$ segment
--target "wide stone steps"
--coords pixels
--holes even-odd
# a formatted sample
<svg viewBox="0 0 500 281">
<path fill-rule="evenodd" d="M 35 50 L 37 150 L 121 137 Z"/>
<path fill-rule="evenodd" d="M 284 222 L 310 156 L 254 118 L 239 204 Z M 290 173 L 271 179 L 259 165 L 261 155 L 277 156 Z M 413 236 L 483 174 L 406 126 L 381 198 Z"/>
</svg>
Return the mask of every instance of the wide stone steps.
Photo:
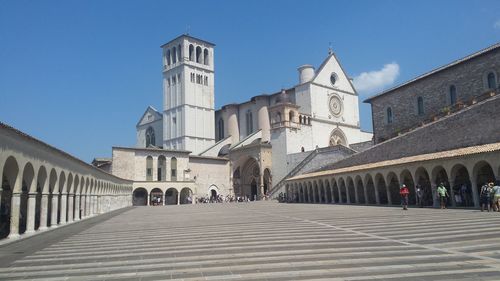
<svg viewBox="0 0 500 281">
<path fill-rule="evenodd" d="M 500 238 L 494 226 L 500 224 L 500 215 L 482 213 L 475 211 L 445 211 L 429 209 L 412 209 L 406 213 L 398 208 L 330 205 L 280 204 L 268 202 L 258 202 L 246 204 L 219 204 L 157 207 L 138 207 L 95 225 L 78 233 L 0 268 L 0 280 L 381 280 L 500 280 Z"/>
</svg>

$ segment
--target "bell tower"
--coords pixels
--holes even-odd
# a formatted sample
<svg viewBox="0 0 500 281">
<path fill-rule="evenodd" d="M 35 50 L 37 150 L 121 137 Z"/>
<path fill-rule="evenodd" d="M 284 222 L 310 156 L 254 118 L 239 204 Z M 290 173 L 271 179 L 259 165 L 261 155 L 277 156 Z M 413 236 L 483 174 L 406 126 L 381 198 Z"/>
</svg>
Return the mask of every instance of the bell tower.
<svg viewBox="0 0 500 281">
<path fill-rule="evenodd" d="M 161 46 L 163 53 L 163 148 L 168 149 L 187 150 L 197 154 L 215 143 L 214 100 L 214 44 L 185 34 L 180 36 Z"/>
</svg>

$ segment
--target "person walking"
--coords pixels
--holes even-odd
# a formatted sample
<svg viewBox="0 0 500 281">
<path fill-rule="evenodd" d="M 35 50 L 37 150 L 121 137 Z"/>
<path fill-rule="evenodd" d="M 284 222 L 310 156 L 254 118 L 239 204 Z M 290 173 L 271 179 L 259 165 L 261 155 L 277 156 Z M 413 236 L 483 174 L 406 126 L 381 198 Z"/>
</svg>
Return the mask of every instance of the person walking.
<svg viewBox="0 0 500 281">
<path fill-rule="evenodd" d="M 485 183 L 481 188 L 480 194 L 481 212 L 483 212 L 486 206 L 489 213 L 491 208 L 490 204 L 491 198 L 491 192 L 492 190 L 489 184 L 487 183 Z"/>
<path fill-rule="evenodd" d="M 440 200 L 440 208 L 442 209 L 446 209 L 446 203 L 448 195 L 447 189 L 446 188 L 443 183 L 440 183 L 440 184 L 437 189 L 438 196 Z"/>
<path fill-rule="evenodd" d="M 497 180 L 492 188 L 492 195 L 493 203 L 493 207 L 495 211 L 500 212 L 500 180 Z"/>
<path fill-rule="evenodd" d="M 403 210 L 408 210 L 407 207 L 408 207 L 408 203 L 409 189 L 405 186 L 407 185 L 403 184 L 400 189 L 401 203 L 403 207 Z"/>
</svg>

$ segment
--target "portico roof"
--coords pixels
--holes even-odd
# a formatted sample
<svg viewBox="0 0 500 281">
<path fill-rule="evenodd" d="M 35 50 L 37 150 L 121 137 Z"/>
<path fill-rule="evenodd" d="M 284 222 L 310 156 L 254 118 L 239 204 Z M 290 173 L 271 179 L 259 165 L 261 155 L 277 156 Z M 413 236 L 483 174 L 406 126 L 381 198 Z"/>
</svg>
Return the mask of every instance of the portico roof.
<svg viewBox="0 0 500 281">
<path fill-rule="evenodd" d="M 490 152 L 500 151 L 500 142 L 488 144 L 468 147 L 432 153 L 423 154 L 395 159 L 376 162 L 359 165 L 336 169 L 316 172 L 305 174 L 293 177 L 286 181 L 289 181 L 334 175 L 345 173 L 371 169 L 392 166 L 417 162 L 441 159 L 445 159 Z"/>
</svg>

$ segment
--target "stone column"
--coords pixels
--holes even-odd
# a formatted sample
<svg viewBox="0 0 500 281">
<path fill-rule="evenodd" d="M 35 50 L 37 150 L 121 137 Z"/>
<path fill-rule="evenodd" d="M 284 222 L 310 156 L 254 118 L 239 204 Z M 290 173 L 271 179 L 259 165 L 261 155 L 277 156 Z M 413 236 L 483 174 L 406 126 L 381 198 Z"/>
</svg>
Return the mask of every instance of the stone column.
<svg viewBox="0 0 500 281">
<path fill-rule="evenodd" d="M 379 187 L 374 185 L 374 189 L 376 202 L 377 205 L 380 205 L 380 201 L 378 189 L 378 188 Z"/>
<path fill-rule="evenodd" d="M 350 193 L 348 189 L 348 187 L 349 186 L 345 185 L 346 196 L 347 198 L 347 203 L 351 204 L 349 203 L 351 203 Z"/>
<path fill-rule="evenodd" d="M 339 200 L 339 202 L 338 200 L 339 204 L 344 203 L 342 201 L 341 190 L 339 186 L 337 185 L 338 196 Z"/>
<path fill-rule="evenodd" d="M 177 205 L 180 205 L 180 192 L 178 192 L 177 195 Z"/>
<path fill-rule="evenodd" d="M 67 207 L 67 194 L 63 194 L 65 193 L 61 194 L 61 203 L 60 220 L 60 224 L 66 224 L 67 217 L 66 213 Z"/>
<path fill-rule="evenodd" d="M 80 220 L 80 194 L 76 194 L 75 197 L 75 211 L 74 220 L 76 221 Z"/>
<path fill-rule="evenodd" d="M 147 201 L 147 204 L 145 205 L 150 206 L 151 197 L 150 199 L 151 195 L 152 194 L 148 194 L 146 197 Z"/>
<path fill-rule="evenodd" d="M 333 186 L 330 186 L 331 194 L 331 201 L 333 205 L 335 202 L 334 190 Z"/>
<path fill-rule="evenodd" d="M 29 193 L 28 198 L 28 204 L 27 218 L 26 233 L 31 233 L 35 232 L 35 225 L 36 203 L 36 199 L 37 193 Z"/>
<path fill-rule="evenodd" d="M 48 193 L 42 193 L 40 211 L 40 223 L 39 230 L 43 230 L 47 229 L 48 213 Z"/>
<path fill-rule="evenodd" d="M 50 227 L 57 227 L 57 222 L 58 204 L 58 194 L 53 193 L 52 196 L 52 202 L 51 223 Z M 58 186 L 56 184 L 56 186 L 54 188 Z"/>
<path fill-rule="evenodd" d="M 17 238 L 20 236 L 19 233 L 19 229 L 20 207 L 20 193 L 16 192 L 13 192 L 12 195 L 11 199 L 10 228 L 10 232 L 8 236 L 8 238 Z M 16 186 L 18 181 L 22 179 L 17 179 L 16 182 Z M 15 190 L 15 186 L 13 189 Z"/>
<path fill-rule="evenodd" d="M 355 203 L 358 204 L 359 204 L 358 189 L 358 187 L 355 183 L 354 187 L 355 195 Z"/>
<path fill-rule="evenodd" d="M 479 198 L 479 194 L 477 184 L 476 179 L 472 178 L 470 178 L 471 182 L 471 189 L 473 198 L 474 206 L 477 208 L 481 207 L 480 206 Z"/>
<path fill-rule="evenodd" d="M 68 216 L 67 221 L 69 222 L 73 222 L 74 218 L 74 194 L 68 194 Z"/>
</svg>

